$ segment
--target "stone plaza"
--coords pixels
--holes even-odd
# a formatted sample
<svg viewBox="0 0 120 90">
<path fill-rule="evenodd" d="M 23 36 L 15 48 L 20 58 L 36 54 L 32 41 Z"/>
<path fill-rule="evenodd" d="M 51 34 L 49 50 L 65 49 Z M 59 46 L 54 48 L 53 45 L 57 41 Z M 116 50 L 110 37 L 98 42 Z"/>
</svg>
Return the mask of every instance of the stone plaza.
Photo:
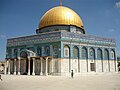
<svg viewBox="0 0 120 90">
<path fill-rule="evenodd" d="M 18 75 L 2 75 L 2 77 L 3 81 L 0 81 L 0 90 L 120 90 L 120 73 L 102 73 L 100 74 L 89 74 L 83 75 L 85 74 L 80 74 L 79 76 L 75 75 L 74 78 L 72 78 L 68 76 L 40 76 L 38 75 L 34 76 Z"/>
</svg>

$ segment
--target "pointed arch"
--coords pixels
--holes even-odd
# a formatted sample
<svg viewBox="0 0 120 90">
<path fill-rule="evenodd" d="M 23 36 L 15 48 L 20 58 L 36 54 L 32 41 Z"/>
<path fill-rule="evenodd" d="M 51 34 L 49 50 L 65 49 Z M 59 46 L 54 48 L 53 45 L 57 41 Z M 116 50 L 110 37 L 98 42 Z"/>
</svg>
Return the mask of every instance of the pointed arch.
<svg viewBox="0 0 120 90">
<path fill-rule="evenodd" d="M 98 60 L 102 60 L 102 51 L 99 47 L 97 50 L 97 58 Z"/>
<path fill-rule="evenodd" d="M 42 55 L 42 51 L 41 47 L 37 47 L 37 55 L 40 56 Z"/>
<path fill-rule="evenodd" d="M 111 49 L 110 53 L 111 55 L 111 59 L 114 60 L 115 60 L 115 50 Z"/>
<path fill-rule="evenodd" d="M 6 57 L 8 58 L 12 58 L 12 49 L 8 48 L 10 49 L 7 49 L 7 53 Z"/>
<path fill-rule="evenodd" d="M 54 45 L 53 48 L 53 52 L 54 50 L 53 56 L 54 58 L 58 58 L 59 52 L 59 50 L 58 45 Z"/>
<path fill-rule="evenodd" d="M 27 51 L 21 51 L 20 53 L 20 57 L 25 58 L 29 57 L 28 56 Z"/>
<path fill-rule="evenodd" d="M 47 46 L 45 48 L 45 54 L 46 56 L 50 56 L 50 48 L 51 47 Z"/>
<path fill-rule="evenodd" d="M 17 58 L 18 53 L 16 48 L 15 50 L 14 48 L 14 58 Z"/>
<path fill-rule="evenodd" d="M 109 60 L 109 53 L 108 49 L 105 49 L 104 52 L 104 58 L 105 60 Z"/>
<path fill-rule="evenodd" d="M 31 50 L 22 48 L 20 51 L 20 57 L 27 58 L 25 57 L 32 56 L 36 56 L 36 53 Z"/>
<path fill-rule="evenodd" d="M 74 46 L 73 51 L 73 57 L 75 58 L 79 58 L 79 48 L 76 46 Z"/>
<path fill-rule="evenodd" d="M 86 47 L 82 47 L 81 53 L 82 59 L 88 59 L 87 52 L 87 48 Z"/>
<path fill-rule="evenodd" d="M 95 59 L 95 52 L 94 48 L 90 48 L 89 53 L 89 55 L 90 59 L 96 60 Z"/>
<path fill-rule="evenodd" d="M 67 45 L 65 45 L 64 48 L 64 57 L 68 57 L 66 58 L 70 57 L 70 47 Z"/>
</svg>

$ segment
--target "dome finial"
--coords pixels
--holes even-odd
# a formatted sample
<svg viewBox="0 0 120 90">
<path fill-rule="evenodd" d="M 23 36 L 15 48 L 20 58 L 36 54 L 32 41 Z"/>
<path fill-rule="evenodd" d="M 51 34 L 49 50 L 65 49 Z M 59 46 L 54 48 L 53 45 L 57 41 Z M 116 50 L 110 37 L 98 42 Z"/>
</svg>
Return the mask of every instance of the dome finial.
<svg viewBox="0 0 120 90">
<path fill-rule="evenodd" d="M 60 0 L 60 6 L 62 6 L 62 0 Z"/>
</svg>

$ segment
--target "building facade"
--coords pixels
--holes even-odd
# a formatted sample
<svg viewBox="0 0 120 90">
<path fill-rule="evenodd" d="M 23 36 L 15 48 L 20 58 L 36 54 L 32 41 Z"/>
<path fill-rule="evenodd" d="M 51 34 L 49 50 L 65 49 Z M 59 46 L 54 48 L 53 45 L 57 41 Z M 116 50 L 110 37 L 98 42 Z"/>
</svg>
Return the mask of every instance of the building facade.
<svg viewBox="0 0 120 90">
<path fill-rule="evenodd" d="M 116 72 L 117 70 L 116 49 L 116 44 L 115 39 L 101 37 L 90 35 L 85 34 L 85 32 L 83 24 L 81 18 L 74 11 L 69 8 L 62 6 L 58 6 L 51 9 L 44 14 L 40 21 L 38 29 L 36 31 L 36 35 L 26 36 L 14 38 L 11 38 L 7 40 L 6 56 L 6 64 L 5 73 L 8 74 L 14 74 L 21 75 L 25 74 L 30 75 L 58 75 L 67 74 L 71 72 L 72 69 L 75 73 L 90 73 L 94 72 L 98 73 L 111 72 Z"/>
</svg>

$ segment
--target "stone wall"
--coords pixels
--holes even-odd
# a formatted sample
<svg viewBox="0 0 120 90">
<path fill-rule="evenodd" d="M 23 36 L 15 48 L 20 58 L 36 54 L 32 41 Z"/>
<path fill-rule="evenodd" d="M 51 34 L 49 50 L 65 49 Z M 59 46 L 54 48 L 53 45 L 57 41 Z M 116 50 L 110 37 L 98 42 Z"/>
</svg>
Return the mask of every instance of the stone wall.
<svg viewBox="0 0 120 90">
<path fill-rule="evenodd" d="M 115 65 L 116 67 L 115 62 L 114 60 L 107 61 L 109 60 L 82 60 L 78 61 L 78 59 L 71 59 L 70 63 L 69 60 L 70 59 L 61 59 L 61 73 L 69 73 L 69 69 L 74 71 L 75 73 L 85 73 L 89 72 L 87 73 L 93 72 L 100 73 L 104 72 L 102 73 L 111 72 L 115 72 Z M 92 72 L 91 69 L 91 64 L 92 62 L 94 66 L 94 70 Z M 80 72 L 79 71 L 80 68 Z"/>
</svg>

